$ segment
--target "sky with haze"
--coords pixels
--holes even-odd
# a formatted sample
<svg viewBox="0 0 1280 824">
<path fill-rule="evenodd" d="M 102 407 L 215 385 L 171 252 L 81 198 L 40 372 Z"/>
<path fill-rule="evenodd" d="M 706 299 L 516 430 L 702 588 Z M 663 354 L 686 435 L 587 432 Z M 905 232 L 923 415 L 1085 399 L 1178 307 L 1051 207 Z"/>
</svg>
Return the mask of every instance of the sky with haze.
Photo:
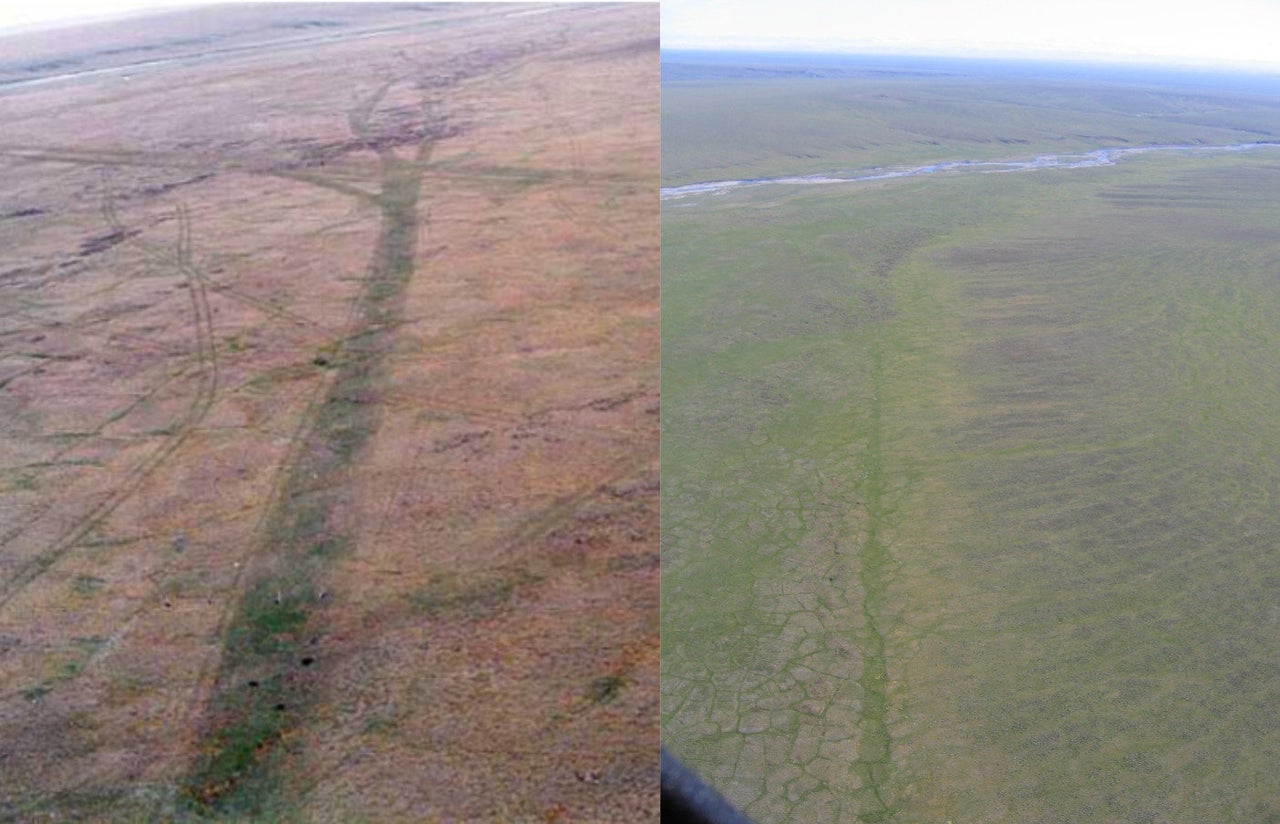
<svg viewBox="0 0 1280 824">
<path fill-rule="evenodd" d="M 664 48 L 694 48 L 993 56 L 1121 60 L 1198 65 L 1229 65 L 1280 72 L 1280 0 L 1215 0 L 1210 4 L 1168 0 L 860 0 L 662 0 L 662 36 Z M 146 8 L 201 5 L 201 0 L 5 0 L 0 3 L 0 30 L 85 18 L 101 18 Z"/>
<path fill-rule="evenodd" d="M 0 31 L 17 28 L 42 27 L 73 21 L 109 19 L 143 10 L 208 4 L 209 0 L 104 0 L 11 0 L 0 0 Z"/>
<path fill-rule="evenodd" d="M 87 21 L 107 19 L 150 10 L 209 5 L 220 0 L 0 0 L 0 32 L 9 29 L 35 27 L 45 27 L 73 21 Z M 503 2 L 528 2 L 531 0 L 503 0 Z"/>
<path fill-rule="evenodd" d="M 662 40 L 664 49 L 691 48 L 733 50 L 803 51 L 1092 59 L 1242 67 L 1280 71 L 1280 3 L 1276 0 L 1216 0 L 1208 4 L 1177 0 L 856 0 L 662 0 Z"/>
</svg>

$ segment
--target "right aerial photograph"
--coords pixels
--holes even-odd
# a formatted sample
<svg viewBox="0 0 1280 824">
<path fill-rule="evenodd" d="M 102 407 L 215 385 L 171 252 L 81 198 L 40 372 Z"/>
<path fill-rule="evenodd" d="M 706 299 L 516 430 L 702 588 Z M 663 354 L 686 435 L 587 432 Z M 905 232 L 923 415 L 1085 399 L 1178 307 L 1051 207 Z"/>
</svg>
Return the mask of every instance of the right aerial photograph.
<svg viewBox="0 0 1280 824">
<path fill-rule="evenodd" d="M 686 803 L 701 820 L 781 824 L 1037 822 L 1280 822 L 1280 49 L 1280 7 L 1226 0 L 1210 10 L 1146 2 L 1049 4 L 909 2 L 897 4 L 664 0 L 662 12 L 662 458 L 661 729 L 664 757 L 664 813 Z"/>
</svg>

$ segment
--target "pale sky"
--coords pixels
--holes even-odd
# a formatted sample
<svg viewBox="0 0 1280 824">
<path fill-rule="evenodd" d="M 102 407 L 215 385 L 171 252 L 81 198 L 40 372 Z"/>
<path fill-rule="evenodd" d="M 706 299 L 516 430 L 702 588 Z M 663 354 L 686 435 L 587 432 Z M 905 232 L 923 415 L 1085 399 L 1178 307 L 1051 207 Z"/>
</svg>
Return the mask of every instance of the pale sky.
<svg viewBox="0 0 1280 824">
<path fill-rule="evenodd" d="M 218 0 L 0 0 L 0 30 L 18 27 L 43 26 L 75 20 L 107 19 L 151 9 L 187 7 L 212 4 Z M 501 0 L 505 2 L 534 2 L 537 0 Z"/>
<path fill-rule="evenodd" d="M 108 0 L 102 3 L 91 0 L 4 0 L 0 5 L 0 29 L 47 25 L 79 19 L 104 19 L 139 10 L 151 8 L 167 8 L 202 4 L 196 0 Z"/>
<path fill-rule="evenodd" d="M 1215 0 L 1195 3 L 1182 0 L 874 0 L 662 0 L 662 48 L 691 48 L 861 52 L 1109 59 L 1191 64 L 1227 64 L 1280 70 L 1280 0 Z"/>
</svg>

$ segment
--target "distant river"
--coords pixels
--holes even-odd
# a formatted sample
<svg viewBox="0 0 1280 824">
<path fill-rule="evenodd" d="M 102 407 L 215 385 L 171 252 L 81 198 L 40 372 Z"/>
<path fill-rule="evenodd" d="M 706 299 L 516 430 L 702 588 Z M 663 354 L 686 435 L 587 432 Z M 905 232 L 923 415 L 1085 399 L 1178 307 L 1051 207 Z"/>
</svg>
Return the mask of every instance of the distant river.
<svg viewBox="0 0 1280 824">
<path fill-rule="evenodd" d="M 950 161 L 912 167 L 896 167 L 844 173 L 706 182 L 661 189 L 661 200 L 677 199 L 700 194 L 721 194 L 731 189 L 753 186 L 774 185 L 804 185 L 850 183 L 919 176 L 944 172 L 999 173 L 1054 169 L 1074 169 L 1113 165 L 1126 156 L 1155 152 L 1236 152 L 1269 147 L 1280 147 L 1280 143 L 1255 143 L 1228 145 L 1167 145 L 1103 148 L 1080 154 L 1046 154 L 1027 160 L 985 161 Z"/>
</svg>

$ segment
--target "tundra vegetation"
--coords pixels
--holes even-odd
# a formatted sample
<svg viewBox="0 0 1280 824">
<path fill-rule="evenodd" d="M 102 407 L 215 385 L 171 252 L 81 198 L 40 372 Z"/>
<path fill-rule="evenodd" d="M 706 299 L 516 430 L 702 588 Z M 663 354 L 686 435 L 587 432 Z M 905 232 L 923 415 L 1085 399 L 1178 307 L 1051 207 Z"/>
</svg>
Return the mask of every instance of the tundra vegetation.
<svg viewBox="0 0 1280 824">
<path fill-rule="evenodd" d="M 1280 370 L 1280 147 L 1234 152 L 1168 152 L 1131 156 L 1112 166 L 992 174 L 957 172 L 894 180 L 807 186 L 765 185 L 663 200 L 663 737 L 668 746 L 761 824 L 866 822 L 1278 821 L 1275 774 L 1280 563 L 1274 540 L 1280 532 Z M 778 61 L 745 67 L 673 54 L 664 66 L 663 144 L 665 184 L 882 168 L 964 159 L 1011 159 L 1113 146 L 1252 143 L 1280 136 L 1280 91 L 1243 78 L 1074 77 L 1048 69 L 829 63 L 806 72 Z"/>
<path fill-rule="evenodd" d="M 0 39 L 0 552 L 0 821 L 480 821 L 657 820 L 657 459 L 658 69 L 656 5 L 296 5 L 221 7 Z"/>
</svg>

